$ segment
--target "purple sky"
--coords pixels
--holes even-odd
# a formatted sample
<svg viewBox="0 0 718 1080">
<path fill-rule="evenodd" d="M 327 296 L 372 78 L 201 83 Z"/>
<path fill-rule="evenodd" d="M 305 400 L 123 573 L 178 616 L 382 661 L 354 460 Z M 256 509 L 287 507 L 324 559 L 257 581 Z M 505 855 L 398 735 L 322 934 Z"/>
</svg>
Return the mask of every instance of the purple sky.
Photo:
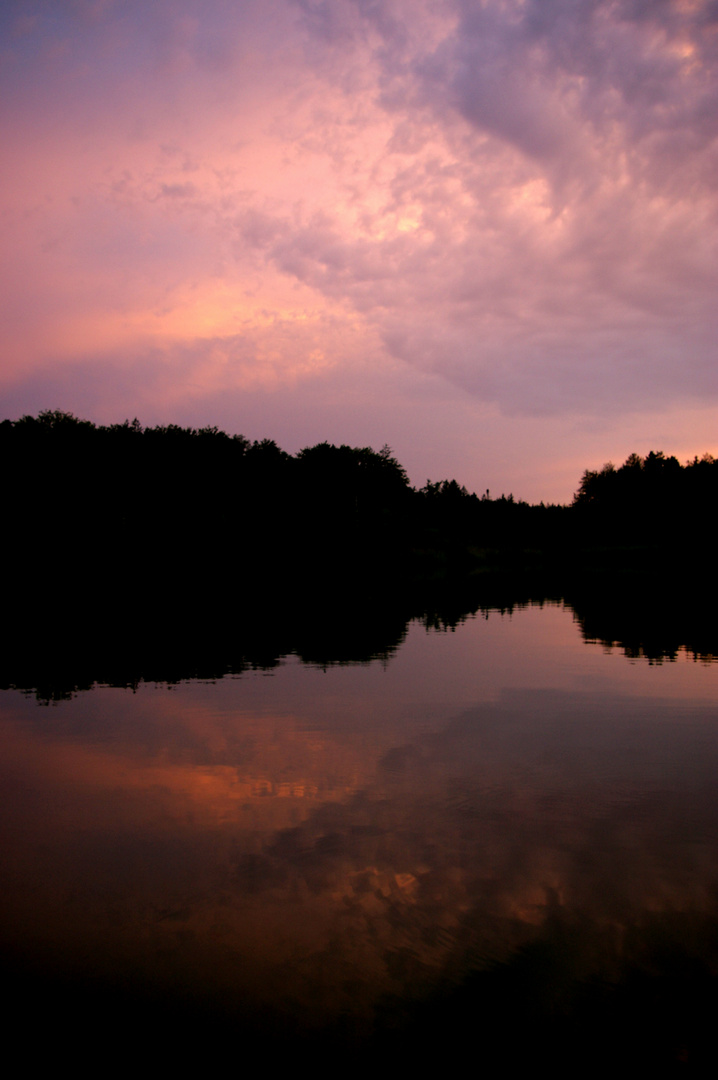
<svg viewBox="0 0 718 1080">
<path fill-rule="evenodd" d="M 0 15 L 4 353 L 0 381 L 0 417 L 59 407 L 99 422 L 212 424 L 256 438 L 273 437 L 289 452 L 322 440 L 392 447 L 416 484 L 452 475 L 472 489 L 536 500 L 570 500 L 584 469 L 654 448 L 685 458 L 718 449 L 718 293 L 716 289 L 718 186 L 718 4 L 712 0 L 325 0 L 6 0 Z"/>
</svg>

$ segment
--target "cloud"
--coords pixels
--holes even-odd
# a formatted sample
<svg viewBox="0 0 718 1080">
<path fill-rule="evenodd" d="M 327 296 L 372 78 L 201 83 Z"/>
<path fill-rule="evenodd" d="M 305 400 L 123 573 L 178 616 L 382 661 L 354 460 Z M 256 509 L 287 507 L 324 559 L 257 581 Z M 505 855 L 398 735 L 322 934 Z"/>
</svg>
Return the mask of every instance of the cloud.
<svg viewBox="0 0 718 1080">
<path fill-rule="evenodd" d="M 175 408 L 185 416 L 197 400 L 302 384 L 325 387 L 327 424 L 336 408 L 336 371 L 363 377 L 362 355 L 393 372 L 397 362 L 418 379 L 439 377 L 460 394 L 511 417 L 631 416 L 715 401 L 718 114 L 718 8 L 705 0 L 333 0 L 275 0 L 238 5 L 186 0 L 169 4 L 10 4 L 3 10 L 3 135 L 8 165 L 3 186 L 5 394 L 33 386 L 92 385 L 93 401 L 114 400 L 120 370 L 127 413 Z"/>
<path fill-rule="evenodd" d="M 341 292 L 375 323 L 394 356 L 439 373 L 478 396 L 498 402 L 506 411 L 621 410 L 716 394 L 712 341 L 718 328 L 712 300 L 716 273 L 715 121 L 717 12 L 710 4 L 562 3 L 521 3 L 458 3 L 442 8 L 455 16 L 430 50 L 413 41 L 413 55 L 391 29 L 382 48 L 365 46 L 370 31 L 382 36 L 381 22 L 366 15 L 367 35 L 350 38 L 354 55 L 365 48 L 377 70 L 377 85 L 394 89 L 377 99 L 396 123 L 396 135 L 372 163 L 385 197 L 383 205 L 365 215 L 365 236 L 321 220 L 294 231 L 273 253 L 284 269 L 332 296 Z"/>
</svg>

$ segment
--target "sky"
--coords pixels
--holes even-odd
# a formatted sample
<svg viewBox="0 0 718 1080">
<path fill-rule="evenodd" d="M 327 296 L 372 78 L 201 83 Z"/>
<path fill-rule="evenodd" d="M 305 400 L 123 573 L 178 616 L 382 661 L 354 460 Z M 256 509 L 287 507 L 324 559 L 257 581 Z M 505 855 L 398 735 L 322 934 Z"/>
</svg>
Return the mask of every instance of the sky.
<svg viewBox="0 0 718 1080">
<path fill-rule="evenodd" d="M 0 12 L 1 270 L 0 419 L 59 408 L 100 423 L 211 425 L 255 439 L 273 438 L 290 453 L 321 441 L 391 447 L 415 485 L 452 476 L 471 489 L 538 501 L 570 501 L 584 469 L 655 449 L 686 459 L 718 450 L 718 2 L 705 0 L 5 0 Z"/>
</svg>

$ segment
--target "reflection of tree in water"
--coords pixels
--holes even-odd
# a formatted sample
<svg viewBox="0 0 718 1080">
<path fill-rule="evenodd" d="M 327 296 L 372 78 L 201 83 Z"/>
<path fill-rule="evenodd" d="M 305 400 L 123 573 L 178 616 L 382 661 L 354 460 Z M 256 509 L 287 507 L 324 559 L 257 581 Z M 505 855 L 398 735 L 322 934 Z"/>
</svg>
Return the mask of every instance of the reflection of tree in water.
<svg viewBox="0 0 718 1080">
<path fill-rule="evenodd" d="M 413 612 L 410 604 L 383 604 L 366 597 L 321 599 L 301 593 L 264 593 L 260 596 L 229 590 L 221 596 L 195 600 L 178 595 L 167 595 L 160 606 L 143 614 L 132 608 L 101 609 L 91 621 L 84 612 L 70 609 L 59 619 L 48 616 L 40 619 L 32 612 L 15 627 L 15 633 L 9 634 L 2 667 L 1 686 L 35 691 L 41 701 L 61 700 L 97 684 L 137 688 L 140 682 L 174 683 L 190 679 L 214 680 L 252 670 L 273 670 L 287 657 L 295 655 L 308 664 L 327 665 L 388 661 L 403 641 Z"/>
<path fill-rule="evenodd" d="M 635 576 L 614 577 L 601 575 L 574 585 L 567 592 L 567 600 L 573 608 L 584 639 L 588 642 L 598 642 L 608 648 L 620 647 L 628 657 L 658 663 L 675 660 L 682 653 L 697 661 L 711 662 L 718 658 L 718 625 L 715 618 L 714 595 L 710 589 L 700 587 L 697 581 L 684 581 L 668 575 L 658 579 Z"/>
<path fill-rule="evenodd" d="M 97 684 L 136 688 L 142 681 L 168 683 L 191 679 L 213 680 L 251 670 L 272 670 L 290 655 L 316 667 L 390 661 L 404 640 L 411 620 L 419 619 L 427 629 L 451 631 L 479 610 L 485 615 L 510 612 L 531 602 L 531 588 L 498 578 L 455 588 L 417 588 L 386 595 L 363 587 L 362 583 L 334 592 L 311 583 L 277 590 L 256 581 L 252 588 L 227 582 L 221 592 L 163 591 L 147 599 L 144 607 L 134 601 L 113 604 L 109 598 L 92 611 L 80 604 L 70 604 L 58 613 L 50 604 L 40 617 L 32 605 L 16 615 L 4 650 L 0 686 L 35 691 L 41 701 L 61 700 Z"/>
<path fill-rule="evenodd" d="M 195 678 L 212 680 L 251 670 L 272 670 L 290 655 L 316 666 L 390 661 L 406 636 L 409 623 L 417 617 L 428 630 L 452 631 L 469 617 L 509 614 L 526 606 L 557 602 L 558 592 L 547 595 L 542 583 L 523 578 L 489 575 L 455 588 L 412 590 L 392 597 L 347 591 L 335 597 L 318 591 L 253 592 L 229 589 L 220 598 L 167 595 L 151 612 L 143 613 L 134 608 L 102 608 L 90 619 L 84 608 L 64 610 L 61 618 L 29 612 L 8 637 L 3 659 L 2 686 L 36 691 L 39 700 L 58 700 L 97 684 L 136 687 L 141 681 L 171 683 Z M 570 581 L 563 602 L 573 609 L 584 640 L 622 649 L 628 657 L 656 662 L 675 660 L 682 652 L 706 663 L 718 656 L 718 634 L 709 592 L 686 588 L 667 577 L 659 588 L 654 579 L 628 575 L 621 578 L 600 574 Z"/>
</svg>

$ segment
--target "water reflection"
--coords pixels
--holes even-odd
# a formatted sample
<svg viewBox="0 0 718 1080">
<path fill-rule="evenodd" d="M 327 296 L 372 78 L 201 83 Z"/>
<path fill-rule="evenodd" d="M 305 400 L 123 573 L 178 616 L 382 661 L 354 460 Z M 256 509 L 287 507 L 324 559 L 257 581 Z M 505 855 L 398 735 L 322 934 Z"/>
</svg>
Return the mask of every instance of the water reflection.
<svg viewBox="0 0 718 1080">
<path fill-rule="evenodd" d="M 718 956 L 718 802 L 714 794 L 718 749 L 713 669 L 684 664 L 651 670 L 582 643 L 569 612 L 553 606 L 468 622 L 452 634 L 429 634 L 416 625 L 392 664 L 322 670 L 293 663 L 235 680 L 130 691 L 101 689 L 48 709 L 6 693 L 1 731 L 3 848 L 2 941 L 9 972 L 45 1004 L 44 1023 L 94 1002 L 107 1024 L 107 1000 L 123 1022 L 163 1010 L 164 1023 L 216 1023 L 289 1049 L 318 1033 L 321 1043 L 440 1059 L 449 1035 L 456 1046 L 480 1043 L 483 1063 L 521 1056 L 568 1060 L 578 1052 L 603 1059 L 619 1052 L 645 1062 L 705 1062 Z M 507 1035 L 518 1023 L 528 1042 Z"/>
</svg>

